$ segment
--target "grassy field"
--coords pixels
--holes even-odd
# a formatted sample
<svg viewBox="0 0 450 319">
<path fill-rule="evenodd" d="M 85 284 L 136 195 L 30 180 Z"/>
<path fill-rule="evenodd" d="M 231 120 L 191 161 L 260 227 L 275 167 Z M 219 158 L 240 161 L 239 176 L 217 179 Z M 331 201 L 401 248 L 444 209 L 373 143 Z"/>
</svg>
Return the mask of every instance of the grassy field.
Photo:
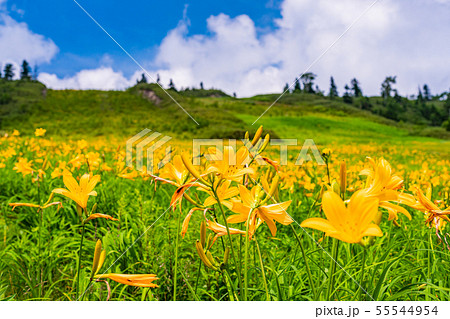
<svg viewBox="0 0 450 319">
<path fill-rule="evenodd" d="M 282 100 L 255 124 L 251 125 L 273 100 L 274 96 L 260 96 L 248 99 L 236 99 L 210 92 L 201 97 L 173 92 L 174 96 L 201 125 L 196 124 L 155 87 L 150 87 L 160 99 L 151 101 L 145 92 L 149 87 L 135 87 L 125 92 L 81 91 L 51 91 L 35 84 L 26 83 L 7 89 L 12 96 L 1 107 L 0 178 L 0 300 L 448 300 L 450 288 L 448 271 L 450 259 L 445 208 L 450 206 L 450 141 L 427 136 L 430 130 L 397 123 L 341 103 L 303 95 Z M 277 167 L 251 162 L 252 173 L 239 164 L 233 170 L 243 173 L 235 177 L 218 162 L 203 160 L 194 169 L 176 160 L 153 173 L 164 181 L 125 166 L 125 140 L 145 128 L 172 136 L 172 159 L 184 151 L 191 152 L 191 138 L 242 138 L 247 130 L 251 139 L 259 125 L 274 138 L 299 139 L 299 147 L 290 148 L 288 164 Z M 328 196 L 336 206 L 342 199 L 350 201 L 349 212 L 342 210 L 341 221 L 355 222 L 361 233 L 336 224 L 337 233 L 326 233 L 305 222 L 310 218 L 326 218 L 337 223 L 326 206 Z M 298 167 L 294 163 L 304 139 L 314 140 L 328 165 L 319 165 L 314 160 Z M 253 190 L 254 209 L 246 212 L 255 220 L 232 223 L 235 216 L 248 197 L 243 189 Z M 379 226 L 381 233 L 358 241 L 364 227 Z M 276 147 L 269 145 L 260 155 L 281 162 Z M 86 178 L 88 173 L 93 187 L 74 187 L 67 176 L 73 176 L 80 185 Z M 419 189 L 442 211 L 440 215 L 428 209 Z M 273 202 L 291 204 L 274 215 L 273 206 L 263 210 Z M 359 173 L 372 168 L 367 156 L 377 160 L 371 178 Z M 350 207 L 358 202 L 355 193 L 364 195 L 364 204 L 354 211 Z M 215 188 L 226 187 L 228 182 L 231 189 L 228 199 Z M 269 229 L 270 219 L 275 217 L 276 235 Z M 102 267 L 101 262 L 99 240 L 105 253 Z M 60 188 L 75 189 L 69 197 Z M 402 208 L 386 210 L 396 204 Z M 216 202 L 204 202 L 211 196 Z M 211 245 L 215 235 L 221 236 Z M 392 185 L 399 178 L 403 183 Z M 199 180 L 196 170 L 203 174 Z"/>
</svg>

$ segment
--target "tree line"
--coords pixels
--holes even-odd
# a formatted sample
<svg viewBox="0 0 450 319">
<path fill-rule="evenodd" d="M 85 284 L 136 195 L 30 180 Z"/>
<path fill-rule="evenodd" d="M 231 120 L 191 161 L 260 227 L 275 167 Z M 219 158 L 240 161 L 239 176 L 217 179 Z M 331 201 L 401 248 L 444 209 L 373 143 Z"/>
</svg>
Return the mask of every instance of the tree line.
<svg viewBox="0 0 450 319">
<path fill-rule="evenodd" d="M 299 93 L 313 94 L 326 97 L 332 100 L 340 100 L 343 102 L 393 120 L 407 122 L 421 125 L 442 126 L 450 132 L 450 92 L 445 92 L 436 95 L 432 95 L 429 85 L 425 84 L 421 87 L 419 86 L 417 95 L 409 97 L 410 98 L 401 96 L 395 87 L 397 80 L 396 76 L 387 76 L 380 86 L 380 95 L 376 96 L 368 97 L 364 95 L 360 82 L 355 78 L 351 79 L 349 84 L 345 84 L 342 96 L 340 95 L 334 78 L 330 76 L 330 86 L 327 94 L 314 84 L 317 75 L 311 72 L 308 72 L 295 79 L 293 85 L 286 84 L 283 90 L 284 93 L 292 94 Z"/>
<path fill-rule="evenodd" d="M 34 74 L 33 76 L 32 71 L 30 64 L 25 60 L 24 59 L 21 65 L 21 66 L 19 75 L 21 80 L 36 80 L 37 76 L 37 67 L 35 67 Z M 3 70 L 3 75 L 0 68 L 0 78 L 2 78 L 7 81 L 12 81 L 15 77 L 15 70 L 16 72 L 14 65 L 10 63 L 6 63 Z"/>
<path fill-rule="evenodd" d="M 396 121 L 406 122 L 421 125 L 441 126 L 450 132 L 450 92 L 433 95 L 427 83 L 418 88 L 417 96 L 405 97 L 401 96 L 395 87 L 397 80 L 396 76 L 387 76 L 380 86 L 380 95 L 369 97 L 364 95 L 360 82 L 355 78 L 351 79 L 349 84 L 345 84 L 343 95 L 339 94 L 337 86 L 333 76 L 330 77 L 330 86 L 327 93 L 321 90 L 314 82 L 317 75 L 311 72 L 307 72 L 298 77 L 291 86 L 287 82 L 283 90 L 284 93 L 293 94 L 299 93 L 316 95 L 343 102 L 353 106 Z M 20 79 L 28 81 L 37 79 L 37 68 L 36 66 L 33 74 L 29 63 L 24 59 L 19 70 Z M 4 65 L 3 74 L 0 69 L 0 78 L 7 81 L 12 81 L 15 77 L 15 68 L 13 64 L 8 63 Z M 186 88 L 182 91 L 189 94 L 201 96 L 201 92 L 205 90 L 202 82 L 200 82 L 200 89 L 193 89 Z M 143 73 L 141 78 L 137 80 L 137 84 L 149 82 Z M 176 91 L 175 84 L 171 78 L 168 89 Z M 160 78 L 158 73 L 156 81 L 160 85 Z M 221 92 L 219 89 L 214 91 Z M 236 97 L 235 92 L 232 96 Z"/>
</svg>

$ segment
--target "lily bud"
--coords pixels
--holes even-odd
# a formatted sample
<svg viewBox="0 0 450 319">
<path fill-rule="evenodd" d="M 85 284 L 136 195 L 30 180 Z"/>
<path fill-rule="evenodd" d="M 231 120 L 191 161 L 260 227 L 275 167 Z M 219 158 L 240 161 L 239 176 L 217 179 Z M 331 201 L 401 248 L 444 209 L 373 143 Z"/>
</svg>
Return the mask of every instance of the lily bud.
<svg viewBox="0 0 450 319">
<path fill-rule="evenodd" d="M 210 247 L 210 245 L 212 245 L 213 240 L 212 242 L 213 237 L 211 233 L 210 233 L 207 238 L 206 243 L 207 244 L 203 247 Z"/>
<path fill-rule="evenodd" d="M 382 213 L 379 209 L 377 212 L 376 218 L 375 216 L 374 222 L 375 224 L 380 225 L 382 218 Z"/>
<path fill-rule="evenodd" d="M 230 248 L 228 247 L 226 247 L 224 254 L 224 258 L 223 263 L 226 264 L 227 264 L 229 257 L 230 252 Z"/>
<path fill-rule="evenodd" d="M 268 196 L 270 199 L 276 190 L 278 186 L 279 182 L 279 175 L 275 175 L 273 179 L 272 180 L 271 186 L 268 193 Z"/>
<path fill-rule="evenodd" d="M 42 170 L 46 170 L 48 163 L 48 158 L 46 157 L 44 161 L 42 166 Z"/>
<path fill-rule="evenodd" d="M 52 191 L 47 201 L 44 205 L 44 206 L 50 203 L 54 196 L 54 194 Z"/>
<path fill-rule="evenodd" d="M 346 163 L 345 161 L 341 161 L 340 168 L 340 193 L 342 197 L 344 196 L 346 189 L 346 176 L 347 174 Z"/>
<path fill-rule="evenodd" d="M 186 153 L 182 153 L 181 156 L 183 163 L 188 171 L 196 178 L 206 185 L 210 186 L 210 183 L 206 182 L 201 176 L 200 174 L 187 157 Z"/>
<path fill-rule="evenodd" d="M 206 241 L 206 225 L 205 221 L 202 221 L 200 228 L 200 241 L 202 246 L 205 247 Z"/>
<path fill-rule="evenodd" d="M 195 244 L 197 252 L 200 258 L 206 267 L 211 268 L 209 269 L 217 270 L 217 267 L 214 266 L 208 258 L 205 253 L 203 247 L 198 239 Z"/>
<path fill-rule="evenodd" d="M 96 273 L 98 268 L 100 258 L 102 250 L 102 244 L 100 239 L 98 240 L 97 240 L 94 253 L 93 265 L 91 275 L 91 280 Z"/>
<path fill-rule="evenodd" d="M 218 267 L 217 266 L 216 262 L 210 251 L 207 251 L 206 254 L 206 256 L 211 263 L 214 267 Z"/>
<path fill-rule="evenodd" d="M 340 195 L 340 188 L 341 190 L 339 183 L 334 179 L 332 182 L 331 187 L 333 191 L 334 192 L 339 195 Z"/>
<path fill-rule="evenodd" d="M 263 126 L 261 125 L 256 132 L 254 137 L 251 143 L 252 143 L 253 146 L 256 145 L 256 144 L 259 140 L 262 134 L 263 128 Z"/>
<path fill-rule="evenodd" d="M 274 194 L 276 191 L 278 187 L 279 181 L 279 175 L 275 175 L 273 179 L 272 178 L 272 182 L 266 196 L 262 202 L 261 204 L 263 204 L 272 199 Z"/>
<path fill-rule="evenodd" d="M 265 139 L 264 137 L 264 141 L 261 147 L 258 152 L 261 153 L 265 150 L 268 145 L 270 141 L 270 134 L 266 134 Z"/>
<path fill-rule="evenodd" d="M 77 204 L 77 213 L 81 220 L 83 220 L 82 212 L 82 208 Z"/>
<path fill-rule="evenodd" d="M 106 256 L 106 252 L 107 251 L 103 250 L 100 255 L 100 257 L 97 269 L 95 274 L 97 274 L 101 268 L 105 260 Z"/>
</svg>

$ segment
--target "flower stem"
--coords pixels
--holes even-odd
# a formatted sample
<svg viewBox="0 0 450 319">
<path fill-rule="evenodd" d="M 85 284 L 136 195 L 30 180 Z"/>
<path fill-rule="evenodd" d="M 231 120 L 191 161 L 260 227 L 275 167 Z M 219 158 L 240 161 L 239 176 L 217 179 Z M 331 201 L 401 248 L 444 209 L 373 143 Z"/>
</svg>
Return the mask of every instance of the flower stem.
<svg viewBox="0 0 450 319">
<path fill-rule="evenodd" d="M 337 261 L 339 240 L 333 238 L 332 255 L 331 267 L 328 287 L 327 296 L 326 300 L 328 301 L 332 298 L 334 289 L 334 276 L 336 268 L 336 265 Z"/>
<path fill-rule="evenodd" d="M 266 301 L 270 301 L 271 300 L 270 297 L 267 284 L 265 273 L 264 266 L 259 245 L 255 236 L 255 241 L 260 263 L 262 275 L 264 286 L 266 294 Z"/>
<path fill-rule="evenodd" d="M 358 298 L 357 301 L 362 301 L 362 286 L 364 283 L 365 268 L 366 256 L 366 248 L 363 248 L 363 255 L 362 260 L 360 277 L 359 281 L 359 285 L 358 294 L 357 293 Z"/>
<path fill-rule="evenodd" d="M 199 280 L 201 274 L 201 270 L 202 262 L 200 259 L 199 264 L 199 266 L 197 271 L 197 275 L 195 287 L 194 291 L 196 295 L 197 291 Z"/>
<path fill-rule="evenodd" d="M 42 225 L 43 211 L 41 208 L 38 217 L 39 215 L 39 225 L 38 240 L 38 244 L 39 264 L 39 281 L 40 279 L 39 288 L 39 298 L 43 297 L 42 296 L 43 276 L 42 266 L 41 243 L 41 233 Z"/>
<path fill-rule="evenodd" d="M 79 295 L 80 277 L 81 265 L 82 253 L 84 236 L 85 230 L 85 225 L 83 221 L 82 226 L 82 230 L 80 243 L 79 252 L 78 262 L 77 273 L 77 290 L 76 288 L 77 294 L 77 300 L 78 302 Z"/>
<path fill-rule="evenodd" d="M 254 208 L 252 207 L 249 213 L 246 224 L 246 238 L 245 242 L 244 271 L 244 301 L 248 301 L 248 257 L 249 237 L 249 224 L 251 216 L 253 212 Z"/>
<path fill-rule="evenodd" d="M 39 265 L 39 298 L 41 298 L 42 297 L 43 281 L 42 259 L 41 250 L 41 233 L 42 225 L 43 211 L 40 207 L 38 213 L 39 222 L 38 241 L 38 245 Z M 41 205 L 40 194 L 40 183 L 39 176 L 38 174 L 37 185 L 38 204 Z"/>
<path fill-rule="evenodd" d="M 328 180 L 328 184 L 331 185 L 331 181 L 329 167 L 328 159 L 325 160 L 326 164 L 327 174 Z"/>
<path fill-rule="evenodd" d="M 222 272 L 223 279 L 227 288 L 228 293 L 229 297 L 229 301 L 234 301 L 234 294 L 235 296 L 234 290 L 232 285 L 232 281 L 227 269 L 223 269 L 225 270 Z"/>
<path fill-rule="evenodd" d="M 316 300 L 316 293 L 315 286 L 313 281 L 312 276 L 308 262 L 303 245 L 294 228 L 291 223 L 290 225 L 292 230 L 295 236 L 301 250 L 302 255 L 305 262 L 305 266 L 308 276 L 310 286 L 313 293 L 313 300 Z"/>
<path fill-rule="evenodd" d="M 427 280 L 426 290 L 427 294 L 426 295 L 426 301 L 430 301 L 429 292 L 430 294 L 430 287 L 428 283 L 432 282 L 431 281 L 431 267 L 433 262 L 432 261 L 431 252 L 432 250 L 434 254 L 434 249 L 432 241 L 431 232 L 429 234 L 429 244 L 430 246 L 428 250 L 427 251 L 427 277 L 426 282 Z"/>
<path fill-rule="evenodd" d="M 173 301 L 176 301 L 177 287 L 177 277 L 178 257 L 179 240 L 181 213 L 178 213 L 177 226 L 176 240 L 175 253 L 175 257 L 174 276 L 174 284 Z"/>
<path fill-rule="evenodd" d="M 242 281 L 241 268 L 240 263 L 238 264 L 236 260 L 233 243 L 232 241 L 231 234 L 229 230 L 229 226 L 227 221 L 223 207 L 217 194 L 213 187 L 212 190 L 215 198 L 217 202 L 223 218 L 224 220 L 227 231 L 227 235 L 230 243 L 231 249 L 231 253 L 235 267 L 237 271 L 239 280 L 239 290 L 241 294 L 243 290 L 242 287 Z"/>
</svg>

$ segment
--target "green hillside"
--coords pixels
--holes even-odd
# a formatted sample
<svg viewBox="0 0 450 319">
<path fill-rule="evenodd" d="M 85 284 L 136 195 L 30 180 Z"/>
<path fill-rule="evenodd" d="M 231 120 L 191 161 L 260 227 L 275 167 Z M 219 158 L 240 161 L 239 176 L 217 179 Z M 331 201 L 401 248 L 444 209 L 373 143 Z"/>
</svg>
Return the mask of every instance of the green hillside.
<svg viewBox="0 0 450 319">
<path fill-rule="evenodd" d="M 288 138 L 314 138 L 318 143 L 355 141 L 362 142 L 378 141 L 389 139 L 393 141 L 414 140 L 431 140 L 435 138 L 448 139 L 450 135 L 443 128 L 409 124 L 394 121 L 338 100 L 331 100 L 323 96 L 301 93 L 288 94 L 282 98 L 252 127 L 252 123 L 274 102 L 278 95 L 264 95 L 241 99 L 231 97 L 218 90 L 191 90 L 179 92 L 168 90 L 173 98 L 197 121 L 198 125 L 160 88 L 154 84 L 140 84 L 125 91 L 69 90 L 49 90 L 40 82 L 20 81 L 0 81 L 0 131 L 7 132 L 17 129 L 24 135 L 31 135 L 38 126 L 47 129 L 47 135 L 56 139 L 99 138 L 128 138 L 146 127 L 180 139 L 201 138 L 241 138 L 246 130 L 254 131 L 261 124 L 271 131 L 273 137 Z"/>
</svg>

